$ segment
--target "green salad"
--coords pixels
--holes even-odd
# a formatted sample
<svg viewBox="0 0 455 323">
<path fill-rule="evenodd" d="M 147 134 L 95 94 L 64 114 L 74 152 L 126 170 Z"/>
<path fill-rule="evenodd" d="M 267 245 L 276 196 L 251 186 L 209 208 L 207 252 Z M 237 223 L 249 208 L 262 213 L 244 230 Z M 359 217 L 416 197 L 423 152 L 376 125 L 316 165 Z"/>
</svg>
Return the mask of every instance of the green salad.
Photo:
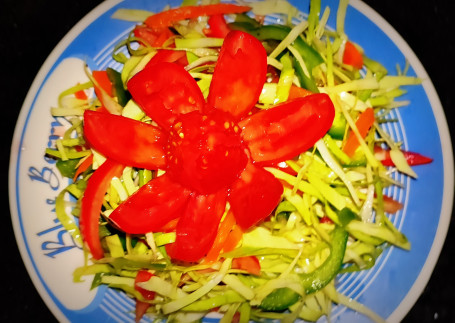
<svg viewBox="0 0 455 323">
<path fill-rule="evenodd" d="M 298 320 L 316 321 L 323 316 L 329 317 L 335 304 L 346 306 L 377 322 L 384 320 L 369 309 L 337 291 L 335 278 L 340 274 L 367 270 L 373 267 L 383 251 L 391 246 L 409 250 L 412 243 L 393 225 L 393 217 L 404 205 L 384 193 L 386 188 L 403 185 L 392 177 L 397 172 L 416 178 L 412 167 L 431 162 L 431 158 L 402 149 L 402 143 L 394 141 L 382 125 L 397 121 L 388 116 L 397 108 L 410 103 L 399 99 L 405 92 L 402 86 L 420 84 L 420 79 L 406 75 L 407 67 L 392 73 L 371 58 L 343 30 L 348 1 L 341 0 L 337 12 L 321 7 L 321 1 L 311 0 L 307 18 L 303 19 L 296 8 L 284 0 L 227 3 L 216 1 L 184 1 L 180 7 L 166 8 L 160 13 L 125 8 L 116 11 L 112 18 L 136 22 L 128 37 L 117 44 L 112 54 L 112 67 L 96 70 L 85 69 L 88 81 L 61 92 L 58 106 L 51 109 L 52 117 L 66 119 L 71 125 L 53 148 L 46 149 L 46 155 L 57 159 L 56 166 L 69 183 L 56 199 L 56 213 L 61 223 L 84 250 L 87 259 L 74 272 L 74 282 L 93 279 L 92 288 L 105 285 L 123 292 L 136 301 L 136 322 L 147 316 L 156 321 L 183 322 L 201 321 L 205 317 L 219 317 L 221 322 L 245 322 L 272 319 L 287 322 Z M 330 15 L 336 15 L 336 29 L 330 29 L 326 24 Z"/>
</svg>

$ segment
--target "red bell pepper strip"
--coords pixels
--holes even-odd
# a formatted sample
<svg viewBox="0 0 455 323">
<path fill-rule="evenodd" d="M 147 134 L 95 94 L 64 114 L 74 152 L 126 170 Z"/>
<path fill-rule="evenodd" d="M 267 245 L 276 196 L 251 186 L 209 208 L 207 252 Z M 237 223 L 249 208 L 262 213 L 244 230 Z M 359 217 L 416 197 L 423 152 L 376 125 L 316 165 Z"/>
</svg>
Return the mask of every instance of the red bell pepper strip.
<svg viewBox="0 0 455 323">
<path fill-rule="evenodd" d="M 156 29 L 150 28 L 146 26 L 136 26 L 133 32 L 136 37 L 142 39 L 149 45 L 153 47 L 161 47 L 168 39 L 174 35 L 174 34 L 168 27 Z"/>
<path fill-rule="evenodd" d="M 165 62 L 173 63 L 177 63 L 180 65 L 184 66 L 188 65 L 187 57 L 185 51 L 181 50 L 160 49 L 157 52 L 152 58 L 146 65 L 145 68 L 151 67 L 151 66 Z"/>
<path fill-rule="evenodd" d="M 238 125 L 243 129 L 242 134 L 244 142 L 248 145 L 252 158 L 256 163 L 270 165 L 285 160 L 290 159 L 312 147 L 330 128 L 334 118 L 335 112 L 333 104 L 328 95 L 319 93 L 285 102 L 267 110 L 263 110 L 242 120 Z"/>
<path fill-rule="evenodd" d="M 124 232 L 132 234 L 142 234 L 150 232 L 159 232 L 172 220 L 178 218 L 186 208 L 191 192 L 178 184 L 171 180 L 167 173 L 161 176 L 151 180 L 143 186 L 115 209 L 109 217 L 110 221 Z"/>
<path fill-rule="evenodd" d="M 165 27 L 171 27 L 175 23 L 182 20 L 196 18 L 202 16 L 211 16 L 219 14 L 230 14 L 241 13 L 249 11 L 252 7 L 245 6 L 241 6 L 230 4 L 218 3 L 220 4 L 216 4 L 197 6 L 184 6 L 164 11 L 150 16 L 145 20 L 145 24 L 149 27 L 155 29 L 159 29 Z"/>
<path fill-rule="evenodd" d="M 212 263 L 218 260 L 219 255 L 222 250 L 226 240 L 228 237 L 231 231 L 235 225 L 235 218 L 230 210 L 226 215 L 223 221 L 220 223 L 217 235 L 211 248 L 204 259 L 204 263 Z"/>
<path fill-rule="evenodd" d="M 154 275 L 146 270 L 139 270 L 135 278 L 134 288 L 141 293 L 142 297 L 146 300 L 154 300 L 156 293 L 152 291 L 147 290 L 139 286 L 138 287 L 138 283 L 147 281 Z M 139 322 L 148 309 L 151 305 L 150 303 L 142 301 L 136 299 L 135 316 L 135 322 Z"/>
<path fill-rule="evenodd" d="M 87 100 L 88 98 L 88 97 L 84 90 L 80 90 L 76 92 L 75 91 L 74 95 L 77 99 L 82 100 Z"/>
<path fill-rule="evenodd" d="M 270 173 L 261 167 L 257 167 L 254 163 L 249 163 L 237 181 L 231 187 L 228 199 L 237 223 L 242 230 L 246 230 L 266 218 L 279 203 L 283 190 L 282 183 Z"/>
<path fill-rule="evenodd" d="M 397 201 L 391 197 L 384 195 L 382 196 L 384 207 L 384 211 L 391 214 L 394 214 L 403 208 L 403 204 Z"/>
<path fill-rule="evenodd" d="M 93 77 L 101 88 L 106 92 L 106 94 L 112 97 L 112 83 L 109 78 L 106 71 L 100 70 L 96 70 L 91 73 Z M 97 97 L 101 100 L 102 100 L 102 96 L 100 92 L 100 89 L 95 86 L 95 93 Z"/>
<path fill-rule="evenodd" d="M 343 55 L 343 63 L 354 67 L 357 69 L 361 69 L 363 66 L 363 58 L 362 54 L 355 46 L 355 45 L 348 41 L 345 45 L 345 49 Z"/>
<path fill-rule="evenodd" d="M 82 198 L 81 207 L 80 226 L 82 237 L 92 255 L 96 259 L 100 259 L 105 255 L 100 242 L 99 231 L 99 227 L 98 227 L 102 203 L 107 190 L 113 177 L 120 176 L 124 168 L 123 165 L 112 160 L 108 159 L 92 174 L 88 181 L 86 189 Z"/>
<path fill-rule="evenodd" d="M 260 263 L 257 257 L 255 256 L 246 256 L 244 257 L 234 258 L 232 262 L 232 268 L 234 269 L 238 269 L 246 271 L 251 274 L 253 275 L 260 276 L 261 270 Z"/>
<path fill-rule="evenodd" d="M 176 238 L 175 242 L 166 246 L 167 253 L 173 259 L 189 262 L 194 262 L 198 261 L 208 253 L 216 237 L 220 220 L 224 212 L 226 203 L 226 191 L 222 190 L 216 193 L 208 195 L 194 195 L 191 197 L 186 210 L 178 222 L 176 230 Z"/>
<path fill-rule="evenodd" d="M 235 225 L 229 234 L 223 246 L 223 252 L 228 252 L 234 250 L 242 239 L 243 235 L 243 232 L 238 225 Z"/>
<path fill-rule="evenodd" d="M 173 63 L 163 62 L 162 63 L 153 65 L 148 68 L 144 69 L 131 78 L 127 86 L 133 98 L 150 117 L 160 125 L 164 129 L 169 129 L 178 115 L 187 113 L 196 110 L 201 111 L 206 102 L 195 80 L 191 76 L 183 67 Z"/>
<path fill-rule="evenodd" d="M 293 99 L 307 96 L 312 94 L 314 93 L 308 90 L 297 86 L 293 84 L 292 83 L 290 90 L 288 98 L 288 100 L 292 100 Z"/>
<path fill-rule="evenodd" d="M 221 38 L 225 38 L 227 35 L 231 30 L 225 20 L 224 15 L 220 14 L 209 16 L 208 23 L 210 27 L 211 28 L 204 32 L 206 36 L 210 37 Z"/>
<path fill-rule="evenodd" d="M 73 181 L 76 181 L 77 177 L 91 166 L 93 162 L 93 154 L 87 156 L 84 161 L 80 164 L 75 173 L 73 177 Z"/>
<path fill-rule="evenodd" d="M 368 108 L 361 112 L 356 121 L 355 124 L 362 138 L 365 138 L 369 130 L 373 125 L 375 120 L 374 111 L 372 108 Z M 360 144 L 355 134 L 351 131 L 350 131 L 344 144 L 343 150 L 351 159 L 354 155 L 356 150 L 360 145 Z"/>
<path fill-rule="evenodd" d="M 415 152 L 409 151 L 402 151 L 406 159 L 407 163 L 411 166 L 421 165 L 431 163 L 433 159 Z M 375 157 L 385 166 L 395 166 L 390 156 L 390 150 L 377 146 L 375 146 L 374 151 Z"/>
<path fill-rule="evenodd" d="M 167 143 L 167 134 L 153 125 L 148 124 L 121 116 L 94 111 L 86 110 L 84 114 L 84 131 L 85 137 L 90 145 L 105 156 L 113 159 L 125 165 L 145 168 L 150 169 L 164 168 L 166 164 L 165 153 L 163 148 Z"/>
<path fill-rule="evenodd" d="M 263 85 L 266 80 L 267 68 L 267 54 L 262 44 L 254 37 L 246 33 L 239 31 L 232 31 L 226 37 L 222 46 L 217 64 L 216 64 L 209 91 L 207 101 L 209 105 L 216 108 L 230 113 L 234 118 L 239 119 L 248 113 L 256 103 L 262 90 Z"/>
</svg>

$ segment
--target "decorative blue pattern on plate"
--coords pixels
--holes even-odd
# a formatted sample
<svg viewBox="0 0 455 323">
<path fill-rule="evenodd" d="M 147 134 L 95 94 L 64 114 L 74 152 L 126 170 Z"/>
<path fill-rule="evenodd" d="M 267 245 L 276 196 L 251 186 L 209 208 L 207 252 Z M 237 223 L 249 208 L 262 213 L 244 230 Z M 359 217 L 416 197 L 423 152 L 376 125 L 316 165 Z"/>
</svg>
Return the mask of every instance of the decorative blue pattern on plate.
<svg viewBox="0 0 455 323">
<path fill-rule="evenodd" d="M 56 218 L 54 209 L 56 196 L 61 189 L 66 186 L 55 167 L 53 160 L 44 157 L 44 147 L 51 147 L 58 134 L 60 121 L 50 116 L 50 107 L 55 105 L 60 92 L 76 83 L 86 80 L 83 70 L 84 61 L 92 68 L 117 67 L 110 56 L 116 43 L 127 35 L 135 23 L 111 19 L 111 15 L 119 8 L 137 8 L 158 12 L 166 5 L 177 6 L 181 1 L 163 1 L 128 0 L 104 2 L 77 24 L 49 56 L 36 78 L 23 105 L 13 141 L 10 168 L 10 200 L 14 229 L 24 262 L 39 293 L 58 320 L 76 322 L 117 322 L 134 321 L 134 302 L 123 294 L 103 287 L 90 291 L 90 282 L 72 283 L 72 271 L 83 263 L 83 253 Z M 367 306 L 380 315 L 393 321 L 401 320 L 417 299 L 428 280 L 443 244 L 451 212 L 453 197 L 453 164 L 450 140 L 442 108 L 432 84 L 421 64 L 405 42 L 380 16 L 360 1 L 352 1 L 348 8 L 345 30 L 349 37 L 363 47 L 367 55 L 380 62 L 390 71 L 394 71 L 398 63 L 402 68 L 408 60 L 410 64 L 409 74 L 422 77 L 423 85 L 409 87 L 404 99 L 412 103 L 408 106 L 401 108 L 392 116 L 400 121 L 386 127 L 394 139 L 402 141 L 405 149 L 418 151 L 435 159 L 431 165 L 415 168 L 419 180 L 412 180 L 398 173 L 394 179 L 405 185 L 403 189 L 393 188 L 386 192 L 403 203 L 405 208 L 392 218 L 392 222 L 411 240 L 412 250 L 408 252 L 395 248 L 388 249 L 380 257 L 375 267 L 367 272 L 341 275 L 337 279 L 340 291 Z M 366 318 L 341 306 L 334 306 L 331 322 L 367 322 Z M 337 6 L 336 1 L 322 1 L 322 7 L 331 6 L 331 14 L 328 25 L 334 28 Z M 290 2 L 301 10 L 301 16 L 305 17 L 309 2 L 295 0 Z"/>
</svg>

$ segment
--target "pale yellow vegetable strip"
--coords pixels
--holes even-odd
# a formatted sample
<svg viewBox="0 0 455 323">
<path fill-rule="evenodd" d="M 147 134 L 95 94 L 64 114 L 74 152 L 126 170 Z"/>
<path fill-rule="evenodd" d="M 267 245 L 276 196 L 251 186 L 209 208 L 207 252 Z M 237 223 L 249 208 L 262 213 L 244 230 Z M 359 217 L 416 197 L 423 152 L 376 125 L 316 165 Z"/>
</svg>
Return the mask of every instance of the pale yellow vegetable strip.
<svg viewBox="0 0 455 323">
<path fill-rule="evenodd" d="M 290 189 L 286 188 L 284 188 L 284 192 L 283 194 L 286 199 L 295 207 L 300 214 L 307 225 L 312 225 L 311 214 L 307 204 L 303 198 L 299 195 L 298 194 L 294 194 Z"/>
<path fill-rule="evenodd" d="M 296 39 L 300 36 L 300 34 L 308 27 L 308 23 L 306 20 L 302 20 L 298 25 L 294 26 L 287 36 L 283 39 L 273 51 L 268 55 L 273 58 L 275 58 L 276 57 Z"/>
<path fill-rule="evenodd" d="M 248 286 L 244 285 L 236 275 L 227 274 L 222 280 L 223 282 L 237 292 L 246 299 L 250 300 L 254 297 L 254 293 L 252 289 Z"/>
<path fill-rule="evenodd" d="M 297 179 L 293 176 L 275 168 L 267 167 L 263 167 L 270 172 L 276 177 L 287 182 L 291 185 L 295 185 Z M 303 192 L 311 195 L 314 196 L 319 199 L 323 199 L 323 198 L 319 191 L 309 183 L 305 181 L 302 181 L 298 182 L 298 189 Z"/>
<path fill-rule="evenodd" d="M 211 279 L 204 285 L 197 290 L 190 294 L 184 297 L 177 300 L 172 301 L 163 305 L 162 308 L 163 314 L 168 314 L 176 311 L 194 302 L 209 292 L 216 286 L 220 283 L 226 274 L 231 265 L 232 259 L 228 258 L 223 263 L 219 271 L 211 277 Z"/>
<path fill-rule="evenodd" d="M 322 139 L 319 139 L 315 145 L 319 152 L 320 152 L 321 156 L 326 163 L 337 175 L 343 182 L 346 186 L 351 195 L 352 198 L 355 204 L 358 206 L 360 205 L 360 201 L 356 191 L 352 184 L 347 177 L 342 168 L 337 161 L 333 157 Z"/>
</svg>

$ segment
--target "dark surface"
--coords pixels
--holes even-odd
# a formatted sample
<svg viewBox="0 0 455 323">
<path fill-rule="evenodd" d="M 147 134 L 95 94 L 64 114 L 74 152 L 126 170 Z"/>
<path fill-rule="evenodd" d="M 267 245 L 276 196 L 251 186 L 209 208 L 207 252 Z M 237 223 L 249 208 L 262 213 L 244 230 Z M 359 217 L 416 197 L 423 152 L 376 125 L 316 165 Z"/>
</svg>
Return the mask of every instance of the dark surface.
<svg viewBox="0 0 455 323">
<path fill-rule="evenodd" d="M 0 22 L 2 33 L 0 40 L 1 69 L 0 88 L 2 95 L 2 111 L 7 114 L 1 117 L 1 130 L 8 135 L 2 142 L 1 158 L 4 171 L 1 172 L 2 194 L 6 200 L 7 192 L 9 154 L 14 125 L 26 94 L 36 74 L 48 55 L 66 33 L 86 14 L 101 1 L 76 0 L 72 1 L 0 0 Z M 455 43 L 453 35 L 453 26 L 451 22 L 455 7 L 452 1 L 442 0 L 431 1 L 393 0 L 379 1 L 367 0 L 366 2 L 388 21 L 404 38 L 419 58 L 432 80 L 445 110 L 451 132 L 453 135 L 454 85 L 455 71 L 453 61 L 455 57 Z M 8 209 L 3 212 L 2 261 L 1 270 L 3 302 L 0 317 L 0 322 L 52 322 L 56 320 L 39 296 L 26 271 L 18 251 L 12 228 Z M 452 219 L 446 242 L 432 276 L 422 295 L 403 322 L 455 322 L 454 276 L 453 223 Z M 5 200 L 4 206 L 9 207 Z"/>
</svg>

